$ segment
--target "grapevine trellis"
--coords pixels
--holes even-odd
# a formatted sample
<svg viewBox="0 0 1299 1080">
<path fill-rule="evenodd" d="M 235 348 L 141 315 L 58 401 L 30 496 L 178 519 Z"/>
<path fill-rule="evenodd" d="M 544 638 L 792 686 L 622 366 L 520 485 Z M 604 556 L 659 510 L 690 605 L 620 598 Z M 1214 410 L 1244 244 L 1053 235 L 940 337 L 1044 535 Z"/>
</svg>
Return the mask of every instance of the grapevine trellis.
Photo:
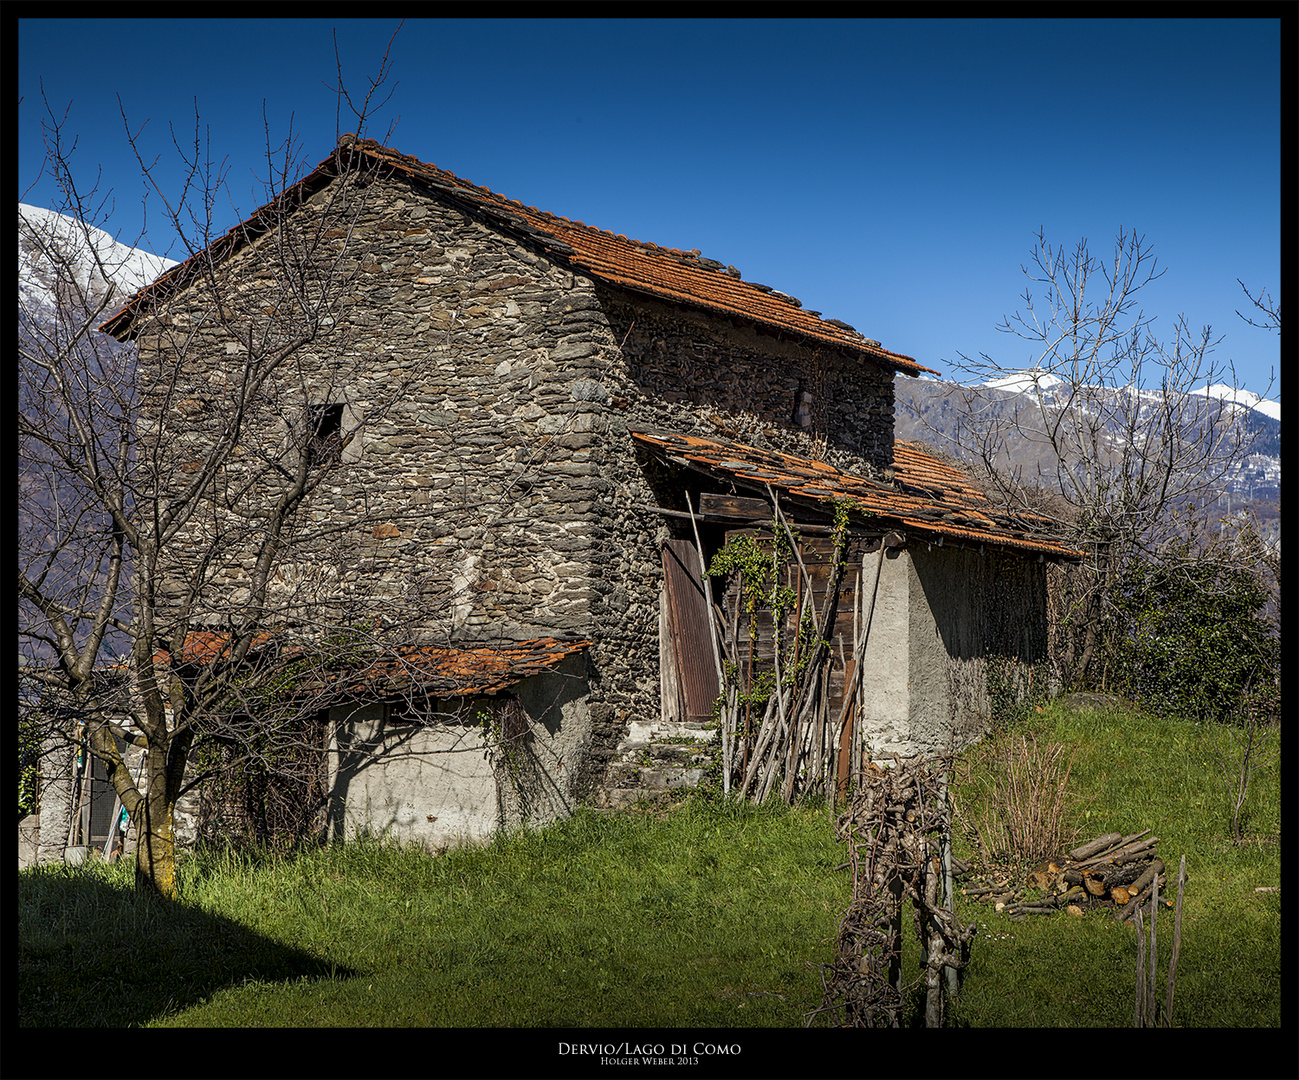
<svg viewBox="0 0 1299 1080">
<path fill-rule="evenodd" d="M 977 923 L 962 927 L 955 916 L 952 898 L 950 851 L 951 811 L 946 788 L 952 760 L 903 762 L 895 756 L 894 766 L 884 770 L 872 764 L 865 772 L 847 811 L 838 818 L 835 832 L 848 845 L 853 884 L 851 905 L 841 922 L 833 963 L 823 968 L 824 1003 L 809 1015 L 838 1014 L 835 1022 L 849 1027 L 898 1027 L 903 1021 L 903 1009 L 912 991 L 923 983 L 926 991 L 925 1026 L 942 1026 L 945 972 L 948 991 L 955 991 L 956 972 L 967 964 Z M 902 983 L 902 932 L 904 903 L 909 900 L 922 955 L 920 976 L 908 985 Z"/>
</svg>

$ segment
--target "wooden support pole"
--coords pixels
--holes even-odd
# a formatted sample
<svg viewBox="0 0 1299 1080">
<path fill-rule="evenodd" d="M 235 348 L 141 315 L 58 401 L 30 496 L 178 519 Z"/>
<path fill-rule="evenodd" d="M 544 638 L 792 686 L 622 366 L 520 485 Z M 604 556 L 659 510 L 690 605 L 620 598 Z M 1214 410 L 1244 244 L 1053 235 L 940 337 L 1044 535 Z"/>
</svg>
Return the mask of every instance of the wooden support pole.
<svg viewBox="0 0 1299 1080">
<path fill-rule="evenodd" d="M 727 690 L 714 616 L 714 607 L 711 583 L 688 489 L 684 494 L 691 521 L 701 572 L 712 648 L 718 684 L 719 693 L 725 694 Z M 728 797 L 730 790 L 730 758 L 726 731 L 728 724 L 727 716 L 724 711 L 719 718 L 721 729 L 720 736 L 723 760 L 723 794 Z"/>
<path fill-rule="evenodd" d="M 1183 893 L 1186 880 L 1186 858 L 1183 853 L 1180 861 L 1177 884 L 1177 894 L 1175 910 L 1174 936 L 1167 981 L 1163 1026 L 1171 1028 L 1172 1020 L 1176 969 L 1179 957 Z"/>
</svg>

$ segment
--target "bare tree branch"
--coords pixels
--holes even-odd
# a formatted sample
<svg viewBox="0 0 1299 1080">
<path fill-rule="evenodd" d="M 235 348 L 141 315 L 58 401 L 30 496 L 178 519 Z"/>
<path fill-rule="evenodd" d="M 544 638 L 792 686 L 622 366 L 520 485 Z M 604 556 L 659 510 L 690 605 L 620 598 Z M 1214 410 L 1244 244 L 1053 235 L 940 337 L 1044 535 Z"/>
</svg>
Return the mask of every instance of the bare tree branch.
<svg viewBox="0 0 1299 1080">
<path fill-rule="evenodd" d="M 997 329 L 1033 346 L 1026 370 L 982 354 L 976 359 L 961 354 L 957 368 L 970 384 L 959 388 L 962 408 L 955 441 L 965 457 L 981 464 L 985 480 L 1007 506 L 1049 515 L 1071 544 L 1088 553 L 1063 617 L 1070 641 L 1063 655 L 1069 681 L 1085 682 L 1101 647 L 1111 585 L 1132 559 L 1155 557 L 1185 533 L 1187 515 L 1214 499 L 1223 480 L 1248 453 L 1256 435 L 1238 421 L 1233 403 L 1195 391 L 1212 383 L 1238 386 L 1232 364 L 1213 358 L 1221 339 L 1207 326 L 1195 332 L 1183 315 L 1176 320 L 1168 338 L 1160 338 L 1141 304 L 1141 291 L 1164 273 L 1143 236 L 1122 229 L 1107 259 L 1093 255 L 1085 239 L 1069 249 L 1052 246 L 1039 231 L 1031 264 L 1021 268 L 1029 282 L 1020 310 L 1003 320 Z"/>
</svg>

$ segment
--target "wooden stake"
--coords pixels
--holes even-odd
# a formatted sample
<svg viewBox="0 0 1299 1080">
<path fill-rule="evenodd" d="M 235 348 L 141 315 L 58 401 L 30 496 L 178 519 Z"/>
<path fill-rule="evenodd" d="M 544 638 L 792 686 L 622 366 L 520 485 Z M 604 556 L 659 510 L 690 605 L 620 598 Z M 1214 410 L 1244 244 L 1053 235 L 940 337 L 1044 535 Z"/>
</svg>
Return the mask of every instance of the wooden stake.
<svg viewBox="0 0 1299 1080">
<path fill-rule="evenodd" d="M 1137 938 L 1137 950 L 1136 983 L 1134 1017 L 1134 1028 L 1141 1028 L 1145 1026 L 1145 1009 L 1144 976 L 1145 942 L 1141 912 L 1138 907 L 1134 915 L 1134 922 Z"/>
<path fill-rule="evenodd" d="M 1158 879 L 1157 875 L 1152 885 L 1150 915 L 1150 945 L 1149 968 L 1146 1011 L 1147 1026 L 1155 1026 L 1156 1021 L 1155 1012 L 1156 977 L 1157 963 L 1157 943 L 1156 930 L 1158 895 Z"/>
<path fill-rule="evenodd" d="M 704 589 L 711 643 L 714 659 L 719 692 L 725 692 L 726 686 L 715 623 L 713 598 L 711 588 L 711 580 L 707 572 L 707 567 L 691 501 L 690 493 L 687 489 L 684 494 L 687 507 L 689 512 L 702 574 L 702 582 Z M 729 769 L 729 759 L 725 729 L 725 717 L 721 717 L 722 731 L 720 736 L 722 744 L 723 762 L 723 795 L 729 795 L 730 784 Z"/>
<path fill-rule="evenodd" d="M 1179 864 L 1173 948 L 1168 974 L 1163 1023 L 1164 1027 L 1171 1027 L 1172 1023 L 1175 977 L 1180 948 L 1180 942 L 1182 903 L 1186 876 L 1186 861 L 1184 853 Z"/>
<path fill-rule="evenodd" d="M 944 892 L 944 908 L 949 911 L 955 924 L 955 895 L 952 863 L 951 808 L 948 772 L 944 772 L 941 777 L 941 795 L 943 807 L 943 828 L 941 836 L 941 857 Z M 955 968 L 949 966 L 945 971 L 947 988 L 950 996 L 954 998 L 958 989 L 958 976 Z"/>
</svg>

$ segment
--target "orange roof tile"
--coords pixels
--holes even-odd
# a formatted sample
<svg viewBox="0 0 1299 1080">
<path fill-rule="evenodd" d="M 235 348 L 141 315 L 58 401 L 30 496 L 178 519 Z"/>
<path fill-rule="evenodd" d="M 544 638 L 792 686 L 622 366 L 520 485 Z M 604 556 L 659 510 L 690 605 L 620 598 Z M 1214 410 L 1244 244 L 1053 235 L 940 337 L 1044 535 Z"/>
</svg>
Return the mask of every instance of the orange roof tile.
<svg viewBox="0 0 1299 1080">
<path fill-rule="evenodd" d="M 296 688 L 306 694 L 322 694 L 336 698 L 381 697 L 414 689 L 433 697 L 492 696 L 529 677 L 554 668 L 568 656 L 588 648 L 590 642 L 543 638 L 534 640 L 457 648 L 447 647 L 404 647 L 383 652 L 379 656 L 339 669 L 331 661 L 319 671 L 305 672 Z M 221 657 L 229 646 L 230 634 L 212 631 L 194 631 L 187 636 L 183 652 L 186 663 L 208 663 Z M 155 664 L 166 667 L 171 655 L 163 649 L 155 655 Z M 268 631 L 257 636 L 254 649 L 264 645 L 274 636 Z M 304 649 L 295 645 L 291 656 L 302 657 Z"/>
<path fill-rule="evenodd" d="M 496 694 L 525 679 L 554 669 L 568 656 L 589 648 L 590 642 L 544 638 L 527 641 L 459 648 L 414 647 L 393 651 L 381 659 L 352 670 L 339 678 L 339 687 L 349 695 L 373 694 L 381 696 L 415 689 L 434 697 L 457 697 Z"/>
<path fill-rule="evenodd" d="M 527 206 L 368 139 L 348 144 L 353 152 L 388 166 L 482 212 L 499 225 L 527 236 L 582 272 L 606 282 L 672 302 L 686 304 L 755 323 L 774 330 L 854 352 L 891 369 L 911 375 L 932 371 L 909 357 L 885 349 L 838 320 L 827 320 L 801 307 L 798 301 L 766 286 L 740 280 L 719 263 L 702 257 L 698 250 L 684 251 L 630 239 Z M 140 293 L 100 328 L 115 336 L 129 336 L 132 322 L 145 294 L 183 287 L 191 260 L 175 268 Z M 221 258 L 241 244 L 244 236 L 268 228 L 275 218 L 270 205 L 262 208 L 212 246 Z M 282 198 L 291 201 L 299 191 L 312 191 L 337 173 L 345 135 L 336 151 Z"/>
<path fill-rule="evenodd" d="M 844 499 L 863 514 L 927 538 L 993 545 L 1036 553 L 1055 559 L 1074 560 L 1081 554 L 1051 540 L 1049 519 L 999 510 L 964 473 L 922 451 L 916 443 L 896 442 L 892 485 L 856 476 L 818 461 L 722 440 L 665 432 L 632 429 L 634 440 L 668 457 L 760 491 L 767 487 L 809 500 Z"/>
<path fill-rule="evenodd" d="M 206 631 L 193 631 L 187 634 L 182 647 L 182 664 L 193 664 L 208 663 L 221 658 L 230 650 L 232 637 L 228 632 Z M 255 635 L 250 651 L 258 650 L 272 639 L 272 632 L 264 631 Z M 170 665 L 171 655 L 168 649 L 159 649 L 154 656 L 154 664 L 163 668 Z"/>
</svg>

